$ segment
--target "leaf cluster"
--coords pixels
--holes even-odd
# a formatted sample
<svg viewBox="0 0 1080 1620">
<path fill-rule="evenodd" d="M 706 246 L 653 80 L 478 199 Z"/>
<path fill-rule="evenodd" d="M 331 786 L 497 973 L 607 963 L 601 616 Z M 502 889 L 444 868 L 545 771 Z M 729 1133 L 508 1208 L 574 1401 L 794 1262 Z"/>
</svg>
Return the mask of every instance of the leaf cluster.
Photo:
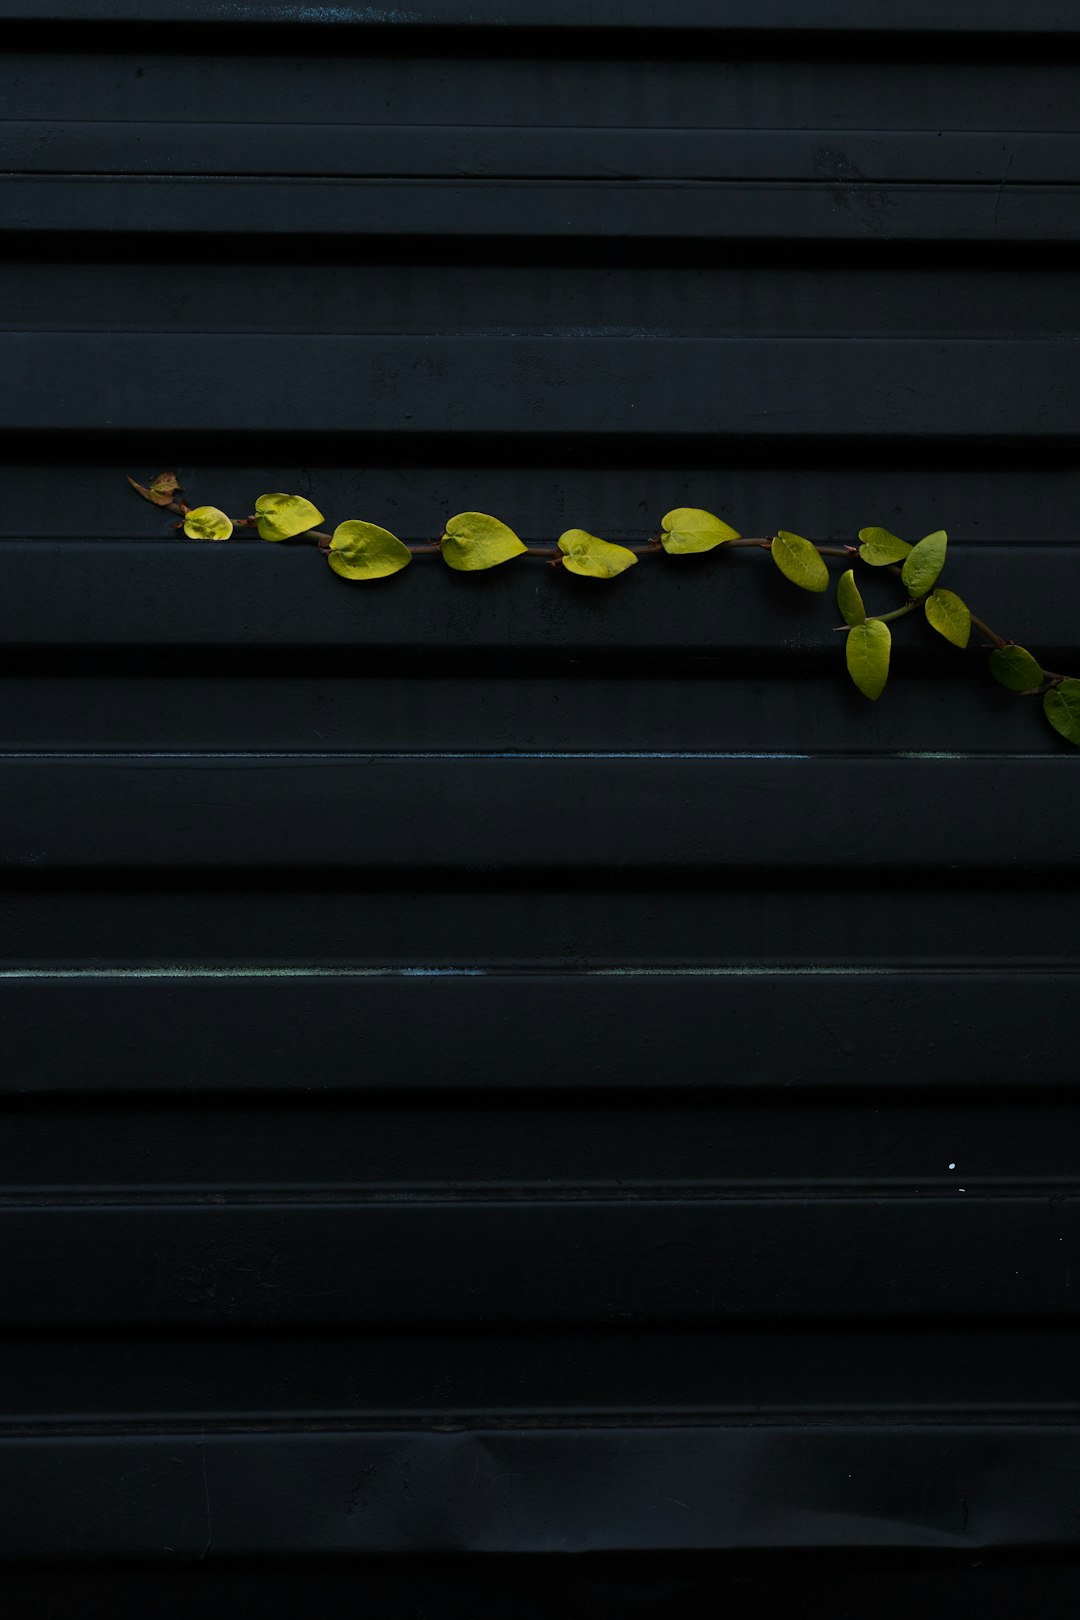
<svg viewBox="0 0 1080 1620">
<path fill-rule="evenodd" d="M 608 581 L 637 564 L 641 550 L 662 550 L 674 556 L 709 552 L 733 543 L 767 549 L 781 574 L 794 585 L 813 594 L 827 591 L 830 577 L 824 554 L 856 555 L 865 565 L 897 575 L 908 596 L 903 605 L 886 613 L 868 614 L 852 568 L 845 569 L 837 582 L 837 603 L 844 622 L 846 667 L 855 687 L 867 698 L 876 702 L 888 682 L 892 643 L 890 623 L 920 609 L 929 627 L 958 649 L 967 648 L 975 624 L 991 639 L 990 674 L 1010 692 L 1042 696 L 1046 718 L 1060 736 L 1080 746 L 1080 681 L 1045 670 L 1029 650 L 995 635 L 973 615 L 963 598 L 939 584 L 949 551 L 946 531 L 937 529 L 913 544 L 877 525 L 858 530 L 859 547 L 824 547 L 785 529 L 764 540 L 743 540 L 735 529 L 705 509 L 679 507 L 663 515 L 660 534 L 643 549 L 617 544 L 578 527 L 560 534 L 548 561 L 574 575 Z M 226 541 L 237 527 L 253 527 L 263 541 L 280 542 L 304 537 L 316 541 L 336 575 L 357 583 L 388 578 L 410 565 L 417 550 L 437 551 L 446 565 L 458 572 L 486 572 L 531 550 L 502 520 L 486 513 L 462 512 L 449 518 L 439 539 L 430 546 L 413 548 L 379 524 L 356 519 L 343 520 L 329 535 L 316 530 L 324 516 L 306 497 L 279 492 L 259 496 L 252 516 L 235 521 L 213 505 L 191 508 L 183 502 L 175 473 L 161 473 L 147 486 L 127 480 L 146 501 L 183 514 L 182 530 L 192 539 Z"/>
</svg>

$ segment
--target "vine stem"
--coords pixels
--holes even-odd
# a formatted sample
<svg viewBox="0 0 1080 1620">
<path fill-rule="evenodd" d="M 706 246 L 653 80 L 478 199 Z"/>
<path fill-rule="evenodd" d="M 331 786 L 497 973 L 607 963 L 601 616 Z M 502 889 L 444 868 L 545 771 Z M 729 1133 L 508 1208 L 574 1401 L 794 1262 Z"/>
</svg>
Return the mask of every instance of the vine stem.
<svg viewBox="0 0 1080 1620">
<path fill-rule="evenodd" d="M 292 537 L 294 543 L 315 545 L 325 556 L 332 548 L 332 534 L 313 529 Z M 982 634 L 993 648 L 1000 650 L 1015 644 L 1001 636 L 979 617 L 970 613 L 971 626 Z M 853 560 L 861 554 L 857 545 L 827 545 L 809 542 L 821 556 Z M 723 542 L 723 549 L 753 548 L 771 551 L 774 536 L 739 537 Z M 564 557 L 558 547 L 527 546 L 523 555 L 558 566 Z M 645 542 L 624 544 L 625 548 L 640 556 L 661 554 L 663 550 L 661 536 L 653 536 Z M 904 617 L 925 602 L 923 595 L 886 614 L 870 616 L 879 622 L 888 623 Z M 413 555 L 437 555 L 441 553 L 441 538 L 428 543 L 404 544 Z M 177 513 L 183 520 L 191 510 L 189 504 L 181 498 L 165 503 L 153 501 L 160 509 Z M 1070 677 L 1041 668 L 1046 685 L 1034 690 L 1045 691 Z M 234 529 L 254 528 L 259 520 L 256 513 L 231 520 Z M 902 568 L 889 564 L 884 571 L 902 580 Z M 135 489 L 146 498 L 150 498 L 144 488 L 129 479 Z M 837 631 L 847 631 L 850 626 L 836 626 Z M 182 522 L 175 526 L 182 529 Z"/>
<path fill-rule="evenodd" d="M 892 622 L 910 613 L 922 604 L 922 597 L 911 601 L 897 609 L 884 614 L 877 614 L 868 616 L 878 622 L 885 623 Z"/>
<path fill-rule="evenodd" d="M 981 619 L 971 613 L 971 624 L 993 643 L 995 648 L 1000 650 L 1014 644 L 1007 639 L 1001 637 L 995 632 Z M 1047 686 L 1033 690 L 1040 692 L 1058 684 L 1062 681 L 1069 678 L 1065 675 L 1042 668 L 1042 673 L 1047 682 Z"/>
<path fill-rule="evenodd" d="M 1006 639 L 1001 637 L 982 620 L 975 615 L 971 614 L 971 625 L 985 636 L 999 649 L 1006 647 L 1009 643 Z"/>
<path fill-rule="evenodd" d="M 771 550 L 774 536 L 740 537 L 722 543 L 724 549 L 751 548 Z M 312 528 L 292 538 L 297 543 L 315 544 L 324 553 L 329 550 L 332 542 L 332 534 Z M 626 549 L 641 555 L 661 554 L 663 547 L 660 536 L 653 536 L 645 542 L 618 542 Z M 810 542 L 822 556 L 832 556 L 849 559 L 858 555 L 858 547 L 850 545 L 832 546 Z M 546 561 L 560 558 L 562 554 L 557 546 L 551 548 L 528 546 L 524 555 Z M 441 551 L 441 542 L 437 540 L 430 543 L 404 544 L 413 555 L 438 555 Z M 230 519 L 234 528 L 253 528 L 259 520 L 256 513 L 246 517 Z M 190 509 L 186 502 L 174 501 L 161 508 L 185 516 Z"/>
</svg>

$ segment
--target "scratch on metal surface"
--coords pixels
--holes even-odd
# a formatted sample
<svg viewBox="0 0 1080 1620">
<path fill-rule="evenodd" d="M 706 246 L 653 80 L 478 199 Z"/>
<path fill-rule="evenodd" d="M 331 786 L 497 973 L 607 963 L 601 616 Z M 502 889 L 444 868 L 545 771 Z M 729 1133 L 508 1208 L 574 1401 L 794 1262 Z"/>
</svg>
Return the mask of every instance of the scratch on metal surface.
<svg viewBox="0 0 1080 1620">
<path fill-rule="evenodd" d="M 826 1018 L 811 998 L 799 992 L 799 998 L 807 1008 L 815 1019 L 832 1039 L 844 1055 L 849 1057 L 855 1055 L 855 1048 Z"/>
<path fill-rule="evenodd" d="M 205 1430 L 200 1437 L 201 1464 L 204 1493 L 206 1521 L 206 1540 L 200 1556 L 201 1561 L 207 1557 L 213 1544 L 212 1512 L 208 1476 L 206 1441 Z"/>
<path fill-rule="evenodd" d="M 7 763 L 48 763 L 167 764 L 180 761 L 192 761 L 210 766 L 234 761 L 270 765 L 308 765 L 316 762 L 407 765 L 414 761 L 497 760 L 524 762 L 535 760 L 628 760 L 651 759 L 674 760 L 808 760 L 825 756 L 787 751 L 627 750 L 578 750 L 570 751 L 514 749 L 510 750 L 467 750 L 358 752 L 349 750 L 327 751 L 186 750 L 72 751 L 0 751 L 0 761 Z M 965 757 L 960 755 L 931 757 Z"/>
<path fill-rule="evenodd" d="M 640 965 L 571 968 L 557 963 L 503 967 L 443 965 L 408 966 L 386 965 L 360 967 L 324 965 L 254 966 L 213 966 L 185 964 L 160 964 L 153 966 L 20 967 L 0 969 L 0 981 L 208 979 L 212 980 L 440 978 L 507 978 L 565 976 L 580 980 L 595 978 L 664 977 L 688 978 L 705 977 L 853 977 L 936 978 L 943 969 L 935 966 L 912 967 L 887 963 L 871 965 L 814 964 L 798 966 L 788 964 Z M 1002 970 L 1001 963 L 988 966 L 975 964 L 948 964 L 947 971 L 967 977 L 998 975 Z M 1077 970 L 1065 964 L 1054 964 L 1054 976 L 1075 976 Z M 1012 962 L 1007 968 L 1012 975 L 1026 970 Z"/>
<path fill-rule="evenodd" d="M 1060 770 L 1064 756 L 1015 751 L 937 750 L 890 750 L 866 755 L 845 750 L 815 752 L 763 750 L 546 750 L 535 749 L 364 751 L 342 749 L 277 751 L 265 750 L 0 750 L 0 762 L 34 764 L 166 765 L 187 760 L 210 767 L 233 762 L 271 766 L 281 765 L 301 767 L 319 763 L 408 766 L 416 761 L 497 760 L 525 763 L 536 760 L 597 761 L 643 760 L 714 761 L 825 761 L 837 758 L 880 760 L 944 760 L 958 762 L 988 758 L 995 762 L 1022 761 L 1030 765 L 1045 763 Z M 810 648 L 813 642 L 791 640 L 791 647 Z"/>
<path fill-rule="evenodd" d="M 0 982 L 7 980 L 194 979 L 279 979 L 338 978 L 355 979 L 396 977 L 400 978 L 467 977 L 486 977 L 493 971 L 485 967 L 421 966 L 336 967 L 332 966 L 214 966 L 178 964 L 158 965 L 151 967 L 24 968 L 0 970 Z"/>
<path fill-rule="evenodd" d="M 351 22 L 360 24 L 419 23 L 425 21 L 422 12 L 369 5 L 310 5 L 288 4 L 274 7 L 274 20 L 293 22 L 324 23 Z M 266 6 L 261 4 L 249 5 L 240 0 L 228 0 L 217 8 L 222 16 L 240 20 L 254 13 L 258 21 L 266 21 Z"/>
</svg>

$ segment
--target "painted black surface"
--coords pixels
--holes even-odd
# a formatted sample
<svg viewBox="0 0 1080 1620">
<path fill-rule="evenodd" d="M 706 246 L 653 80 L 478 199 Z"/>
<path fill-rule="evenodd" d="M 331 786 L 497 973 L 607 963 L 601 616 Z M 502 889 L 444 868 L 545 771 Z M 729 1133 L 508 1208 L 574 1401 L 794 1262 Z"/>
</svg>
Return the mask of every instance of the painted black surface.
<svg viewBox="0 0 1080 1620">
<path fill-rule="evenodd" d="M 583 967 L 560 973 L 477 966 L 469 975 L 436 967 L 386 969 L 294 967 L 288 979 L 235 967 L 11 969 L 0 985 L 0 1008 L 17 1060 L 0 1086 L 12 1098 L 100 1095 L 289 1094 L 307 1064 L 304 1090 L 373 1099 L 385 1094 L 422 1092 L 526 1093 L 550 1118 L 560 1152 L 575 1160 L 571 1117 L 555 1125 L 568 1097 L 597 1090 L 712 1102 L 743 1092 L 860 1088 L 902 1106 L 923 1089 L 1010 1090 L 1022 1064 L 1040 1089 L 1074 1090 L 1080 1013 L 1074 969 L 1006 964 L 954 971 L 892 962 L 860 966 Z M 233 1039 L 225 1052 L 206 1048 L 205 1031 L 227 1023 Z M 708 1154 L 724 1153 L 728 1176 L 738 1177 L 739 1150 L 711 1141 Z M 124 1066 L 118 1069 L 109 1035 L 124 1031 Z M 317 1066 L 309 1065 L 311 1028 L 320 1032 Z M 931 1169 L 916 1158 L 908 1166 L 915 1181 Z M 524 1020 L 534 1031 L 524 1048 L 519 1033 Z M 429 1031 L 440 1030 L 434 1063 Z M 626 1117 L 620 1108 L 611 1117 L 612 1130 Z M 826 1132 L 841 1116 L 829 1110 Z M 528 1128 L 543 1133 L 542 1117 Z"/>
<path fill-rule="evenodd" d="M 977 14 L 945 11 L 923 0 L 911 5 L 891 0 L 867 16 L 856 0 L 827 0 L 809 16 L 792 0 L 760 0 L 751 6 L 740 0 L 719 12 L 705 0 L 685 0 L 661 6 L 653 0 L 630 0 L 618 5 L 604 0 L 581 15 L 558 13 L 557 29 L 610 29 L 752 31 L 769 29 L 884 33 L 934 31 L 969 33 L 1049 34 L 1057 41 L 1077 31 L 1071 8 L 1060 0 L 1034 0 L 1020 12 L 1006 0 L 988 0 Z M 54 0 L 48 15 L 57 22 L 215 24 L 258 27 L 276 24 L 376 32 L 389 26 L 398 32 L 445 26 L 468 28 L 539 29 L 550 35 L 553 25 L 550 6 L 531 0 L 512 4 L 499 0 L 423 0 L 402 11 L 354 4 L 302 7 L 267 0 L 145 0 Z M 41 12 L 19 0 L 3 0 L 0 17 L 42 23 Z"/>
<path fill-rule="evenodd" d="M 192 497 L 240 512 L 273 487 L 428 540 L 453 510 L 496 510 L 536 544 L 571 524 L 640 540 L 674 504 L 705 505 L 757 535 L 784 526 L 837 544 L 863 524 L 951 533 L 950 580 L 990 622 L 1065 669 L 1078 665 L 1076 17 L 1065 4 L 677 4 L 328 6 L 0 2 L 11 45 L 0 64 L 0 490 L 0 1590 L 7 1612 L 79 1617 L 191 1614 L 486 1616 L 1056 1614 L 1076 1608 L 1079 1443 L 1076 757 L 968 656 L 898 626 L 892 689 L 872 708 L 844 683 L 832 600 L 799 596 L 759 553 L 644 562 L 608 590 L 524 560 L 473 581 L 426 560 L 371 591 L 345 586 L 305 547 L 187 545 L 123 483 L 177 465 Z"/>
</svg>

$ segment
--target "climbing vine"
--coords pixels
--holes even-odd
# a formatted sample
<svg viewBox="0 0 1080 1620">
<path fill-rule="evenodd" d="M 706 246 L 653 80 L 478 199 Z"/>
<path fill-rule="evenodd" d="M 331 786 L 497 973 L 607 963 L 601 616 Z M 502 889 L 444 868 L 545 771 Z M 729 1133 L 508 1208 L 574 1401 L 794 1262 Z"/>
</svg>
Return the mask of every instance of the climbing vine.
<svg viewBox="0 0 1080 1620">
<path fill-rule="evenodd" d="M 252 528 L 266 542 L 303 541 L 316 545 L 336 574 L 349 581 L 372 581 L 399 573 L 419 554 L 439 555 L 451 569 L 468 572 L 490 569 L 525 554 L 578 575 L 610 581 L 651 553 L 682 555 L 736 547 L 764 550 L 791 584 L 816 594 L 828 590 L 831 579 L 825 557 L 858 562 L 897 578 L 906 595 L 900 606 L 882 614 L 868 614 L 851 566 L 837 581 L 837 601 L 846 637 L 846 669 L 859 692 L 874 701 L 882 694 L 889 674 L 893 621 L 917 612 L 933 630 L 959 649 L 968 647 L 973 629 L 983 636 L 992 676 L 1011 693 L 1041 697 L 1046 720 L 1064 739 L 1080 747 L 1080 680 L 1047 670 L 1030 651 L 990 629 L 957 594 L 938 584 L 947 558 L 947 534 L 940 529 L 911 544 L 877 525 L 858 530 L 859 545 L 825 546 L 783 529 L 768 537 L 746 538 L 709 511 L 677 507 L 663 516 L 660 535 L 638 545 L 614 544 L 577 527 L 563 532 L 552 548 L 527 547 L 505 523 L 487 514 L 466 511 L 448 519 L 439 540 L 410 546 L 376 523 L 346 519 L 330 533 L 318 529 L 324 515 L 305 497 L 278 492 L 258 497 L 253 514 L 233 519 L 214 506 L 189 506 L 174 473 L 165 472 L 147 486 L 127 480 L 146 501 L 181 515 L 177 527 L 194 540 L 225 541 L 238 529 Z"/>
</svg>

